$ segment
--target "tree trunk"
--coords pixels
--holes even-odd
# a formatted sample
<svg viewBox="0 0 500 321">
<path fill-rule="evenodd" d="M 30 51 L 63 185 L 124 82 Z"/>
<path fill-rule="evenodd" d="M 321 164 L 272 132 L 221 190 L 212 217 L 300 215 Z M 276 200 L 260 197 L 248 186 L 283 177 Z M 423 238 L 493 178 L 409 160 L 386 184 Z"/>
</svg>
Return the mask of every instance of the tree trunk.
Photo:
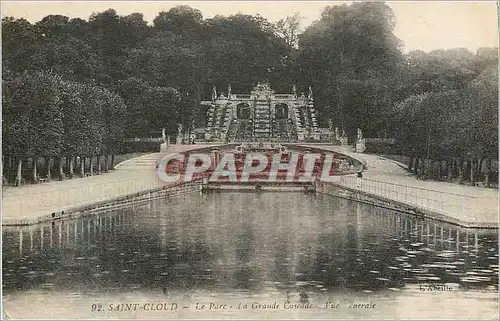
<svg viewBox="0 0 500 321">
<path fill-rule="evenodd" d="M 442 161 L 439 161 L 435 163 L 436 167 L 436 171 L 435 176 L 436 176 L 436 180 L 440 181 L 441 179 L 441 171 Z"/>
<path fill-rule="evenodd" d="M 483 177 L 483 173 L 482 169 L 483 159 L 481 158 L 479 158 L 477 162 L 476 173 L 476 181 L 481 181 Z"/>
<path fill-rule="evenodd" d="M 74 176 L 74 167 L 73 169 L 74 163 L 74 159 L 71 155 L 69 158 L 69 177 L 72 179 Z"/>
<path fill-rule="evenodd" d="M 464 174 L 464 167 L 468 166 L 467 165 L 465 160 L 464 162 L 462 159 L 459 159 L 458 162 L 458 184 L 463 184 Z"/>
<path fill-rule="evenodd" d="M 453 173 L 453 164 L 454 160 L 453 159 L 446 161 L 447 171 L 447 179 L 450 183 L 452 181 Z"/>
<path fill-rule="evenodd" d="M 89 170 L 90 176 L 93 176 L 93 161 L 94 157 L 92 155 L 89 159 Z"/>
<path fill-rule="evenodd" d="M 46 172 L 46 176 L 47 180 L 50 180 L 51 178 L 51 159 L 50 157 L 46 157 L 45 160 Z"/>
<path fill-rule="evenodd" d="M 101 162 L 101 157 L 99 154 L 97 157 L 96 155 L 97 163 L 97 173 L 100 174 L 101 174 L 101 165 L 100 160 Z"/>
<path fill-rule="evenodd" d="M 32 167 L 33 171 L 33 183 L 38 183 L 37 166 L 37 157 L 33 157 L 33 163 Z"/>
<path fill-rule="evenodd" d="M 18 160 L 17 170 L 16 179 L 16 186 L 21 186 L 22 182 L 22 160 L 21 156 Z"/>
<path fill-rule="evenodd" d="M 476 162 L 475 160 L 471 160 L 470 163 L 471 164 L 470 169 L 470 185 L 473 186 L 475 185 L 476 179 Z"/>
<path fill-rule="evenodd" d="M 85 157 L 81 157 L 80 160 L 80 173 L 81 177 L 85 177 Z"/>
<path fill-rule="evenodd" d="M 108 167 L 109 165 L 109 157 L 108 155 L 104 155 L 104 172 L 106 172 L 107 174 L 109 167 Z"/>
<path fill-rule="evenodd" d="M 429 171 L 428 160 L 429 159 L 422 159 L 422 179 L 425 180 L 428 178 Z"/>
<path fill-rule="evenodd" d="M 491 159 L 487 159 L 485 162 L 485 170 L 484 183 L 486 188 L 490 188 L 490 184 L 491 168 Z"/>
<path fill-rule="evenodd" d="M 419 173 L 420 179 L 425 179 L 425 160 L 423 158 L 419 158 Z"/>
<path fill-rule="evenodd" d="M 413 161 L 414 157 L 411 157 L 410 155 L 408 166 L 408 168 L 410 172 L 412 171 Z"/>
<path fill-rule="evenodd" d="M 111 156 L 111 168 L 113 171 L 114 168 L 115 156 L 113 153 Z"/>
<path fill-rule="evenodd" d="M 61 155 L 59 158 L 59 179 L 62 180 L 64 179 L 63 161 L 63 157 Z"/>
</svg>

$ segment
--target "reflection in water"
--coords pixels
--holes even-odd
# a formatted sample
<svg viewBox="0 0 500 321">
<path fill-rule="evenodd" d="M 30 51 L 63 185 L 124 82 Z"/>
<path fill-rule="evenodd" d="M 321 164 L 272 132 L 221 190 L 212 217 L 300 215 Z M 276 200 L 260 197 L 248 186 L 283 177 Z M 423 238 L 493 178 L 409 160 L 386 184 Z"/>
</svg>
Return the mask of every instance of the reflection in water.
<svg viewBox="0 0 500 321">
<path fill-rule="evenodd" d="M 116 293 L 126 291 L 155 291 L 169 293 L 187 293 L 198 290 L 216 293 L 265 293 L 270 289 L 298 297 L 299 293 L 318 294 L 341 290 L 363 292 L 404 289 L 410 284 L 453 283 L 465 290 L 474 288 L 493 292 L 498 290 L 498 240 L 495 232 L 459 228 L 455 226 L 323 195 L 312 196 L 299 193 L 225 193 L 185 197 L 168 201 L 161 200 L 95 216 L 14 229 L 3 229 L 3 287 L 6 294 L 31 290 L 68 291 L 75 293 Z"/>
</svg>

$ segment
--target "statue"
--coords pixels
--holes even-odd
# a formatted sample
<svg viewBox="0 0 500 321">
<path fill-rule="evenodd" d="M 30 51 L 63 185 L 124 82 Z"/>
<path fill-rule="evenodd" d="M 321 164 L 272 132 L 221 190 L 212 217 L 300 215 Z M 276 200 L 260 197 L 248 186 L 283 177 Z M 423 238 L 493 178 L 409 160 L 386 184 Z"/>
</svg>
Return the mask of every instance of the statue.
<svg viewBox="0 0 500 321">
<path fill-rule="evenodd" d="M 216 86 L 214 84 L 212 92 L 212 99 L 214 102 L 217 98 Z"/>
<path fill-rule="evenodd" d="M 228 97 L 232 96 L 231 95 L 231 86 L 229 83 L 228 88 Z"/>
<path fill-rule="evenodd" d="M 328 120 L 329 127 L 328 127 L 331 131 L 333 127 L 333 123 L 331 119 Z"/>
<path fill-rule="evenodd" d="M 335 127 L 335 136 L 336 140 L 340 140 L 341 137 L 340 136 L 339 128 L 337 127 Z"/>
<path fill-rule="evenodd" d="M 359 127 L 357 130 L 357 140 L 361 140 L 363 138 L 362 133 L 362 131 Z"/>
<path fill-rule="evenodd" d="M 312 88 L 310 85 L 309 88 L 308 98 L 311 99 L 313 98 L 312 89 Z"/>
<path fill-rule="evenodd" d="M 182 133 L 182 127 L 183 129 L 182 124 L 178 124 L 178 135 L 180 136 Z"/>
<path fill-rule="evenodd" d="M 163 128 L 162 131 L 162 137 L 163 143 L 166 143 L 166 137 L 165 128 Z"/>
<path fill-rule="evenodd" d="M 298 98 L 297 97 L 296 85 L 294 84 L 292 88 L 293 92 L 294 98 Z"/>
<path fill-rule="evenodd" d="M 362 131 L 359 127 L 357 130 L 357 131 L 356 152 L 361 153 L 365 152 L 366 148 L 365 143 L 365 139 L 364 141 Z"/>
<path fill-rule="evenodd" d="M 340 137 L 345 138 L 346 137 L 346 133 L 344 128 L 342 128 L 342 136 Z"/>
</svg>

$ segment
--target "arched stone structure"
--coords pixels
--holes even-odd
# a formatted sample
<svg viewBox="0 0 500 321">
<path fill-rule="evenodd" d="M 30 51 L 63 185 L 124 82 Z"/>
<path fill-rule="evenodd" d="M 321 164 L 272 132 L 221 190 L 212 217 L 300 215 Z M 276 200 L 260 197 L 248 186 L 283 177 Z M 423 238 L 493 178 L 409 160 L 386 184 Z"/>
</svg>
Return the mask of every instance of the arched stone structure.
<svg viewBox="0 0 500 321">
<path fill-rule="evenodd" d="M 287 119 L 288 117 L 289 112 L 289 108 L 287 104 L 283 103 L 280 103 L 275 105 L 275 118 L 278 119 Z"/>
<path fill-rule="evenodd" d="M 237 118 L 240 119 L 247 119 L 251 118 L 251 109 L 249 104 L 247 103 L 241 103 L 237 105 Z"/>
</svg>

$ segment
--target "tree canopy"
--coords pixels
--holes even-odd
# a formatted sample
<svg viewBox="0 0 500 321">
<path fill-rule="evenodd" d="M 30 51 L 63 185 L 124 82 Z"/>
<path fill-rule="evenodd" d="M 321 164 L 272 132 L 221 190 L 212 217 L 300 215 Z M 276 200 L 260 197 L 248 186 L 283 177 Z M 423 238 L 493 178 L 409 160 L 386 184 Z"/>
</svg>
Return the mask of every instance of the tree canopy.
<svg viewBox="0 0 500 321">
<path fill-rule="evenodd" d="M 277 92 L 289 92 L 295 83 L 300 92 L 312 85 L 320 126 L 327 126 L 330 119 L 335 126 L 343 127 L 352 138 L 361 127 L 368 137 L 396 137 L 401 144 L 408 147 L 406 152 L 423 153 L 431 135 L 431 155 L 497 157 L 497 119 L 498 101 L 497 48 L 481 48 L 475 53 L 462 49 L 402 52 L 402 42 L 394 35 L 395 17 L 390 7 L 382 2 L 356 2 L 350 5 L 326 6 L 318 19 L 304 30 L 300 30 L 300 12 L 273 23 L 260 15 L 236 14 L 205 19 L 199 10 L 183 4 L 159 13 L 149 25 L 140 12 L 122 16 L 112 9 L 92 14 L 87 20 L 59 15 L 50 15 L 33 24 L 22 18 L 5 17 L 2 21 L 3 59 L 4 152 L 24 156 L 32 155 L 87 154 L 109 149 L 123 138 L 159 136 L 163 127 L 170 133 L 175 133 L 179 122 L 187 128 L 202 110 L 199 102 L 211 94 L 212 87 L 225 88 L 231 83 L 234 92 L 248 92 L 257 82 L 268 81 Z"/>
</svg>

